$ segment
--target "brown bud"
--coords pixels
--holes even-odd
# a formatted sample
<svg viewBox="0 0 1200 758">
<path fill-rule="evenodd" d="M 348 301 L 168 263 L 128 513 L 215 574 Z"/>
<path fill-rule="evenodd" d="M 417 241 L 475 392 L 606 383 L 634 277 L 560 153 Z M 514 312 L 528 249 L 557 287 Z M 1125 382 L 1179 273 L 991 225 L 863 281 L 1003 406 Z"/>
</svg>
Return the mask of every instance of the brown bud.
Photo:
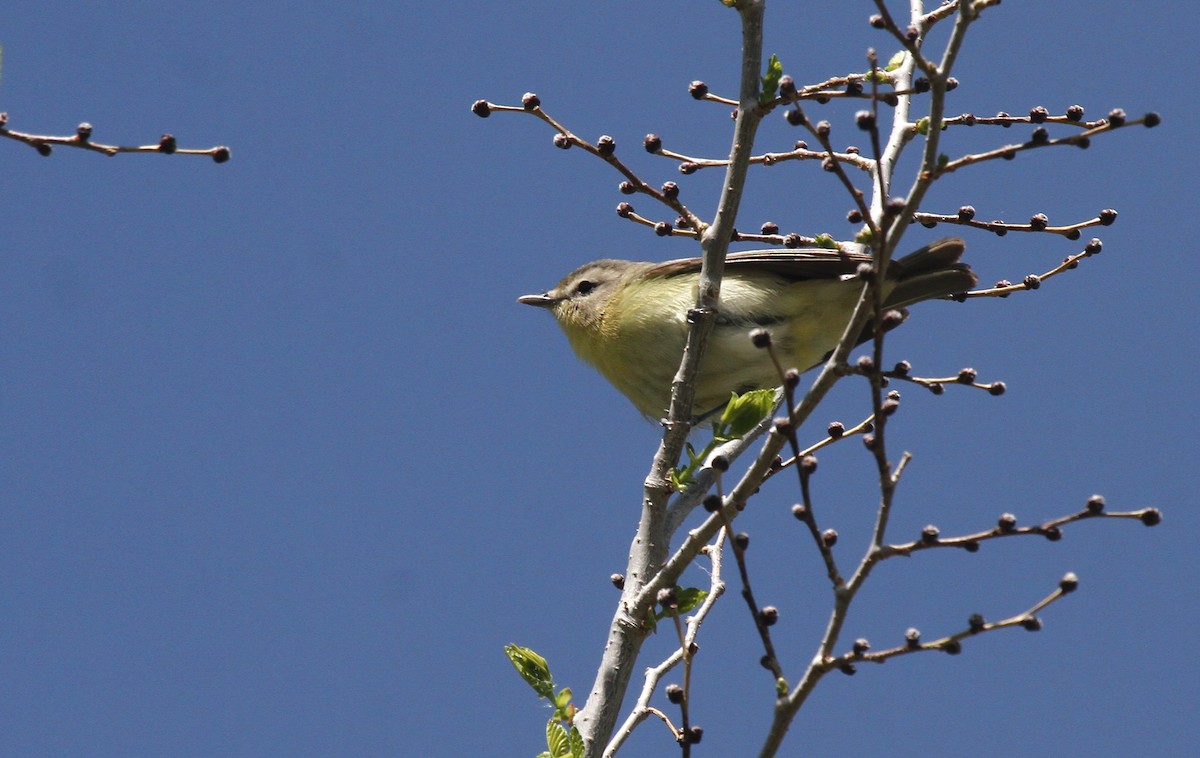
<svg viewBox="0 0 1200 758">
<path fill-rule="evenodd" d="M 1073 572 L 1069 572 L 1061 578 L 1059 585 L 1060 590 L 1064 593 L 1069 593 L 1074 591 L 1078 586 L 1078 576 Z"/>
</svg>

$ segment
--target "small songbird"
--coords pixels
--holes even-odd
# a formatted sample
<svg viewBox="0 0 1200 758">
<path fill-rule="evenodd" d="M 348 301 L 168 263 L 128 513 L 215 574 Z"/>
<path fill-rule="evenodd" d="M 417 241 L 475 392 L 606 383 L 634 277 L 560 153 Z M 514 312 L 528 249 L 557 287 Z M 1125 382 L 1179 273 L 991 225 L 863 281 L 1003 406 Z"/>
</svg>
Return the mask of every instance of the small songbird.
<svg viewBox="0 0 1200 758">
<path fill-rule="evenodd" d="M 748 332 L 765 327 L 784 367 L 809 368 L 825 359 L 838 342 L 857 303 L 864 282 L 856 275 L 859 265 L 870 262 L 870 255 L 821 249 L 783 249 L 732 253 L 727 256 L 720 292 L 717 321 L 700 364 L 693 409 L 702 414 L 728 403 L 730 393 L 778 386 L 779 376 L 767 352 L 754 348 Z M 581 266 L 544 294 L 519 296 L 518 302 L 550 310 L 580 358 L 593 365 L 648 418 L 662 418 L 668 409 L 672 379 L 679 366 L 688 330 L 687 313 L 695 305 L 701 260 L 694 258 L 657 263 L 602 259 Z M 883 284 L 883 307 L 895 310 L 925 300 L 942 298 L 969 290 L 978 280 L 967 264 L 959 261 L 965 247 L 961 238 L 944 238 L 890 263 Z"/>
</svg>

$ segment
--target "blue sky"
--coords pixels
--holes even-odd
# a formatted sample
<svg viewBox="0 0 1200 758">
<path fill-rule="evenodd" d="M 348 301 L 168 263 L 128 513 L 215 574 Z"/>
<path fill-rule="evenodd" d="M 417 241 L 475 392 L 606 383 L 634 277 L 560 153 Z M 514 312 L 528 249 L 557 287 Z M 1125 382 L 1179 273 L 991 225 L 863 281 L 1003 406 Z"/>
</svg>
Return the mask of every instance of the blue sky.
<svg viewBox="0 0 1200 758">
<path fill-rule="evenodd" d="M 686 96 L 693 78 L 733 93 L 738 39 L 735 16 L 718 2 L 293 4 L 285 11 L 258 4 L 37 3 L 6 8 L 0 104 L 14 129 L 61 134 L 88 120 L 100 141 L 152 142 L 169 130 L 186 146 L 231 145 L 233 161 L 140 155 L 112 158 L 61 149 L 48 159 L 17 143 L 0 144 L 7 186 L 0 275 L 0 711 L 0 752 L 13 755 L 535 755 L 547 714 L 501 653 L 510 640 L 536 648 L 581 696 L 589 688 L 616 596 L 607 577 L 623 568 L 657 431 L 574 357 L 550 318 L 513 302 L 594 257 L 664 259 L 694 254 L 686 240 L 664 240 L 615 216 L 617 174 L 580 151 L 554 150 L 547 127 L 522 115 L 471 116 L 475 98 L 515 103 L 526 90 L 583 137 L 611 134 L 626 158 L 651 181 L 677 180 L 700 215 L 711 214 L 715 173 L 685 177 L 639 148 L 647 131 L 686 153 L 720 155 L 728 149 L 727 110 Z M 1164 124 L 958 173 L 936 190 L 926 208 L 947 213 L 969 202 L 982 218 L 1076 220 L 1116 207 L 1102 255 L 1023 298 L 923 305 L 888 345 L 930 375 L 969 365 L 1010 388 L 1002 398 L 953 390 L 938 398 L 906 387 L 890 444 L 914 452 L 893 526 L 897 541 L 934 522 L 947 534 L 985 528 L 1007 510 L 1029 523 L 1073 510 L 1098 491 L 1114 510 L 1162 507 L 1162 527 L 1111 521 L 1073 525 L 1059 544 L 1033 539 L 990 543 L 976 556 L 936 551 L 881 567 L 846 630 L 883 648 L 915 625 L 928 636 L 956 631 L 974 611 L 996 619 L 1025 609 L 1075 570 L 1081 590 L 1043 613 L 1044 632 L 1008 631 L 969 641 L 961 657 L 914 656 L 825 681 L 793 727 L 786 750 L 810 755 L 1174 755 L 1186 750 L 1200 675 L 1185 632 L 1196 623 L 1194 468 L 1196 429 L 1195 244 L 1182 223 L 1194 217 L 1196 102 L 1167 87 L 1187 59 L 1185 3 L 1048 5 L 1008 0 L 971 31 L 950 110 L 1020 113 L 1035 105 L 1163 112 Z M 771 707 L 754 633 L 733 587 L 702 635 L 693 718 L 707 730 L 698 755 L 753 755 Z M 758 596 L 782 610 L 776 640 L 792 673 L 809 657 L 828 607 L 818 560 L 788 512 L 795 488 L 774 482 L 744 517 Z M 866 25 L 866 3 L 772 4 L 766 46 L 800 82 L 861 69 L 866 46 L 894 47 Z M 791 230 L 849 235 L 846 198 L 816 166 L 787 164 L 753 172 L 741 228 L 772 220 Z M 851 444 L 823 455 L 815 490 L 846 562 L 859 553 L 872 503 L 867 455 Z M 1077 247 L 1060 239 L 967 232 L 968 259 L 987 282 L 1047 269 Z M 863 387 L 847 382 L 819 419 L 852 421 L 862 411 Z M 671 755 L 667 734 L 647 723 L 621 755 Z M 800 135 L 774 117 L 761 132 L 762 149 L 784 149 Z M 947 143 L 964 151 L 1021 133 L 976 129 Z M 828 109 L 837 144 L 860 140 L 847 110 Z M 648 643 L 646 664 L 668 654 L 667 637 Z M 912 229 L 913 246 L 949 231 Z"/>
</svg>

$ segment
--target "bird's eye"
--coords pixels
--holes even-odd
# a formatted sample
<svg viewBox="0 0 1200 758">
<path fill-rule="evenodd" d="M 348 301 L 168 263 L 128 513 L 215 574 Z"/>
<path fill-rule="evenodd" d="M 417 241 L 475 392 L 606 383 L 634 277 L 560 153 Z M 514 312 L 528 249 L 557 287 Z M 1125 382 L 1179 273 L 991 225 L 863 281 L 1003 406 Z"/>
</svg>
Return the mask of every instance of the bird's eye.
<svg viewBox="0 0 1200 758">
<path fill-rule="evenodd" d="M 583 280 L 578 283 L 575 288 L 575 294 L 583 296 L 588 294 L 595 289 L 596 285 L 594 282 L 587 280 Z"/>
</svg>

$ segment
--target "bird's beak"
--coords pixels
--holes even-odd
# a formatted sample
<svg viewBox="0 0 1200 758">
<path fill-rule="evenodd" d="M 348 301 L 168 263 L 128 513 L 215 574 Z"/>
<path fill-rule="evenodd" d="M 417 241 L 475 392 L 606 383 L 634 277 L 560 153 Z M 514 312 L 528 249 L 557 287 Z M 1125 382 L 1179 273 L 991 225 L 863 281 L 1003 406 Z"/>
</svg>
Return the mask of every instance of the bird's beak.
<svg viewBox="0 0 1200 758">
<path fill-rule="evenodd" d="M 558 300 L 552 297 L 548 294 L 539 294 L 537 295 L 524 295 L 517 298 L 517 302 L 528 305 L 544 308 L 551 308 Z"/>
</svg>

